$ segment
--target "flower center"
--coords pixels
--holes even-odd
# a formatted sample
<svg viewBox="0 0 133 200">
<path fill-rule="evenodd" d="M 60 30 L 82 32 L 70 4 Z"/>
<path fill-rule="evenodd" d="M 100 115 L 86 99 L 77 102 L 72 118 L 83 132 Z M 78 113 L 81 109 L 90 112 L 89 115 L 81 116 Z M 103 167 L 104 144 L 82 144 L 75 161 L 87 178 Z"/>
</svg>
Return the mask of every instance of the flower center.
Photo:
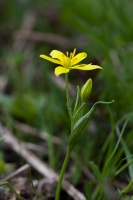
<svg viewBox="0 0 133 200">
<path fill-rule="evenodd" d="M 64 65 L 62 65 L 66 68 L 71 68 L 72 66 L 71 58 L 72 59 L 73 59 L 75 55 L 76 51 L 76 50 L 75 48 L 72 54 L 71 52 L 69 57 L 69 53 L 67 51 L 66 54 L 66 58 L 63 54 L 64 60 Z"/>
<path fill-rule="evenodd" d="M 71 68 L 71 59 L 68 57 L 66 57 L 65 60 L 65 67 L 67 68 Z"/>
</svg>

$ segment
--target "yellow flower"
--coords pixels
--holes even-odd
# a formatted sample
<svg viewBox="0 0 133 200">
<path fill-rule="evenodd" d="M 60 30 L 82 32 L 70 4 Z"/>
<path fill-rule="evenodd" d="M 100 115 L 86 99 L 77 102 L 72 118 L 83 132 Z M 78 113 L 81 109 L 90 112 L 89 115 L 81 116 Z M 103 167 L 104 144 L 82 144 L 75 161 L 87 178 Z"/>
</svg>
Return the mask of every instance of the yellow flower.
<svg viewBox="0 0 133 200">
<path fill-rule="evenodd" d="M 87 54 L 84 52 L 80 53 L 75 56 L 76 50 L 75 48 L 72 54 L 71 52 L 69 57 L 68 51 L 67 53 L 66 51 L 66 55 L 61 52 L 57 50 L 53 50 L 50 54 L 51 57 L 41 54 L 43 55 L 40 55 L 40 57 L 56 64 L 59 64 L 59 66 L 55 68 L 55 75 L 57 76 L 61 75 L 59 74 L 67 73 L 71 70 L 75 69 L 82 70 L 88 70 L 99 69 L 97 68 L 102 69 L 101 67 L 97 65 L 87 64 L 81 64 L 77 65 L 78 63 L 87 57 Z"/>
</svg>

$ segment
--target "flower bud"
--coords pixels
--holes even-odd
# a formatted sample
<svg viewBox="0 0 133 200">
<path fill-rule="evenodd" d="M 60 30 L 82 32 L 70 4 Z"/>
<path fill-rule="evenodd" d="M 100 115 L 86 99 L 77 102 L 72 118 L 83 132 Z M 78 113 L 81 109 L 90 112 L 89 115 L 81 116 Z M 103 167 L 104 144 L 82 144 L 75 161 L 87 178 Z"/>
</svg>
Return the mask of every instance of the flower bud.
<svg viewBox="0 0 133 200">
<path fill-rule="evenodd" d="M 81 93 L 80 94 L 82 102 L 86 102 L 89 98 L 92 88 L 92 79 L 91 78 L 87 80 L 87 81 L 83 86 L 81 90 Z"/>
</svg>

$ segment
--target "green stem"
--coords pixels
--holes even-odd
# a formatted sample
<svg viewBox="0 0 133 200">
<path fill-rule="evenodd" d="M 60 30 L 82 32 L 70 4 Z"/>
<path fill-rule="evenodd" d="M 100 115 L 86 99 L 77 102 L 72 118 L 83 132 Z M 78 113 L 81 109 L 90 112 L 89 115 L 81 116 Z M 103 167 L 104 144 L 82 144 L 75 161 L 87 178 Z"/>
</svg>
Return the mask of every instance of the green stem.
<svg viewBox="0 0 133 200">
<path fill-rule="evenodd" d="M 22 198 L 21 197 L 10 184 L 11 183 L 6 182 L 2 182 L 1 184 L 0 182 L 0 186 L 7 186 L 16 196 L 19 200 L 25 200 Z"/>
<path fill-rule="evenodd" d="M 59 200 L 60 196 L 60 192 L 63 178 L 67 165 L 68 162 L 70 157 L 71 152 L 72 151 L 68 148 L 65 158 L 64 163 L 63 163 L 59 178 L 56 191 L 56 196 L 55 200 Z"/>
<path fill-rule="evenodd" d="M 128 184 L 129 185 L 125 187 L 120 194 L 120 196 L 122 196 L 129 192 L 131 189 L 133 185 L 133 180 Z"/>
<path fill-rule="evenodd" d="M 63 163 L 59 178 L 56 191 L 56 195 L 55 200 L 59 200 L 60 196 L 61 187 L 63 178 L 67 165 L 68 162 L 70 157 L 71 151 L 71 150 L 68 146 L 68 149 Z M 71 122 L 72 124 L 72 111 L 71 106 L 69 93 L 68 82 L 68 74 L 65 75 L 66 85 L 66 93 L 67 107 Z"/>
<path fill-rule="evenodd" d="M 69 93 L 68 82 L 68 74 L 65 75 L 66 81 L 66 93 L 67 105 L 69 116 L 70 116 L 70 120 L 72 120 L 72 111 L 71 106 Z"/>
</svg>

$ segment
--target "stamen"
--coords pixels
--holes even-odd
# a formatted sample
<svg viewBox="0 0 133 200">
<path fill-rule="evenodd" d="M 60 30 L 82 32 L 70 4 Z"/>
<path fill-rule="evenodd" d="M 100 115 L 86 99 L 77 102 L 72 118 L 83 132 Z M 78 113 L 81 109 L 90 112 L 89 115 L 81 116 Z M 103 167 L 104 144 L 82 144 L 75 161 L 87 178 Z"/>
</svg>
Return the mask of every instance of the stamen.
<svg viewBox="0 0 133 200">
<path fill-rule="evenodd" d="M 67 58 L 69 54 L 67 51 L 66 54 Z"/>
<path fill-rule="evenodd" d="M 72 59 L 73 55 L 73 53 L 70 53 L 70 59 Z"/>
<path fill-rule="evenodd" d="M 72 54 L 72 59 L 74 57 L 76 52 L 76 48 L 75 48 Z"/>
</svg>

